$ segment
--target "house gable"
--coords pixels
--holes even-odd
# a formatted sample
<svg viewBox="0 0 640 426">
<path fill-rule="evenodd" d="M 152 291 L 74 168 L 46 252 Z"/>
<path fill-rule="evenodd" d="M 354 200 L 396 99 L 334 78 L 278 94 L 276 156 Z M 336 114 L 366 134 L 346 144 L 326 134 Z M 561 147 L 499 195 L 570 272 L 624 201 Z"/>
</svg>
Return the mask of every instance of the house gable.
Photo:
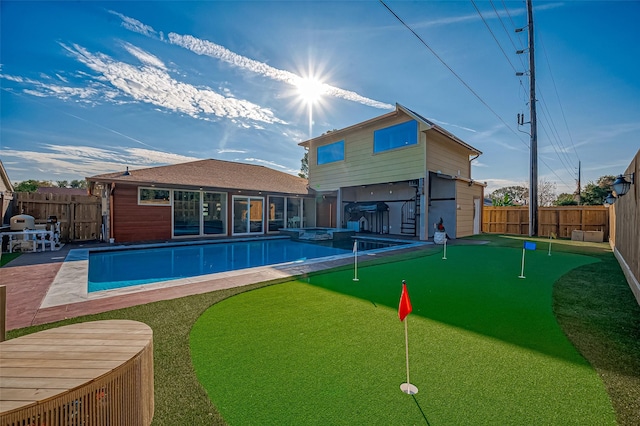
<svg viewBox="0 0 640 426">
<path fill-rule="evenodd" d="M 344 186 L 363 185 L 420 178 L 420 173 L 424 170 L 424 156 L 425 136 L 419 131 L 425 128 L 424 123 L 418 123 L 417 143 L 381 152 L 374 152 L 374 132 L 412 121 L 412 117 L 399 110 L 396 114 L 387 115 L 358 127 L 352 127 L 343 131 L 331 132 L 309 142 L 309 187 L 317 191 L 332 191 Z M 319 147 L 330 145 L 344 139 L 344 160 L 318 165 L 317 151 Z"/>
<path fill-rule="evenodd" d="M 396 111 L 344 129 L 330 132 L 300 144 L 308 149 L 309 171 L 309 187 L 316 191 L 334 191 L 342 187 L 414 180 L 425 177 L 426 170 L 437 171 L 454 176 L 470 179 L 470 155 L 480 155 L 479 151 L 425 118 L 397 103 Z M 417 123 L 417 143 L 411 144 L 380 152 L 376 152 L 374 139 L 377 131 L 411 122 Z M 344 140 L 344 159 L 327 163 L 318 160 L 318 150 Z"/>
</svg>

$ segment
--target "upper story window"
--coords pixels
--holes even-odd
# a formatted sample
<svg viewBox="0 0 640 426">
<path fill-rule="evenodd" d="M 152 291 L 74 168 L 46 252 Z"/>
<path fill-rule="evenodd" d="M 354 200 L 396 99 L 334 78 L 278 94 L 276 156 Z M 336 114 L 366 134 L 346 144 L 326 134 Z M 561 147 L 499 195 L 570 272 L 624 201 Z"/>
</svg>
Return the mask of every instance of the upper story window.
<svg viewBox="0 0 640 426">
<path fill-rule="evenodd" d="M 170 190 L 166 189 L 146 188 L 139 188 L 139 204 L 150 205 L 171 205 Z"/>
<path fill-rule="evenodd" d="M 317 165 L 320 165 L 344 160 L 344 140 L 342 140 L 337 142 L 317 147 Z"/>
<path fill-rule="evenodd" d="M 374 131 L 374 153 L 378 153 L 416 144 L 418 143 L 418 125 L 417 121 L 414 120 L 382 129 Z"/>
</svg>

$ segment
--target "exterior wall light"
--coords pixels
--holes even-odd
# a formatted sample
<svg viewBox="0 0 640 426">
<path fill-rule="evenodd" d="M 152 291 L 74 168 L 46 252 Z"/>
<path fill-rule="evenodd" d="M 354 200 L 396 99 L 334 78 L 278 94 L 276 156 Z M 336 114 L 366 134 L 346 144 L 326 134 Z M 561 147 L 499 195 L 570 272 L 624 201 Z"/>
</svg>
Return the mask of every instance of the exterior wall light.
<svg viewBox="0 0 640 426">
<path fill-rule="evenodd" d="M 604 201 L 604 206 L 607 207 L 615 203 L 618 198 L 625 195 L 630 189 L 631 185 L 635 183 L 635 172 L 630 174 L 626 175 L 619 174 L 611 186 L 614 192 L 609 192 Z M 630 182 L 626 180 L 626 176 L 630 178 Z"/>
<path fill-rule="evenodd" d="M 624 175 L 620 174 L 615 180 L 612 185 L 613 189 L 618 196 L 624 196 L 629 190 L 631 185 L 634 184 L 635 178 L 635 172 L 629 175 Z M 626 176 L 630 176 L 630 182 L 626 180 Z"/>
<path fill-rule="evenodd" d="M 604 203 L 605 207 L 607 207 L 615 203 L 617 199 L 610 191 L 606 197 L 605 196 Z"/>
</svg>

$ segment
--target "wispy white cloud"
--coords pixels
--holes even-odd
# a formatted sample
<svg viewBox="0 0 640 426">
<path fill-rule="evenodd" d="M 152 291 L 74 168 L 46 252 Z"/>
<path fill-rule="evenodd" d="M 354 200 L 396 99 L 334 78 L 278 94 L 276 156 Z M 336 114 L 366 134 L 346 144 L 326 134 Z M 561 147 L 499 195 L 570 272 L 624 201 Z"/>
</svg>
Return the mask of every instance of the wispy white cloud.
<svg viewBox="0 0 640 426">
<path fill-rule="evenodd" d="M 62 100 L 68 100 L 73 99 L 92 103 L 94 97 L 99 93 L 95 89 L 90 87 L 84 88 L 63 86 L 51 84 L 38 83 L 32 90 L 27 89 L 24 92 L 28 94 L 39 94 L 40 96 L 55 97 Z"/>
<path fill-rule="evenodd" d="M 135 158 L 142 159 L 148 163 L 157 165 L 162 164 L 175 164 L 199 160 L 200 158 L 159 151 L 139 148 L 126 148 L 127 153 Z"/>
<path fill-rule="evenodd" d="M 158 37 L 159 33 L 155 31 L 152 27 L 145 24 L 133 18 L 124 15 L 115 11 L 109 10 L 108 12 L 122 19 L 122 26 L 128 30 L 142 34 L 146 36 L 153 37 Z"/>
<path fill-rule="evenodd" d="M 144 64 L 164 70 L 167 70 L 166 66 L 160 59 L 153 55 L 129 43 L 124 43 L 123 46 L 130 54 L 134 56 Z"/>
<path fill-rule="evenodd" d="M 233 52 L 225 47 L 209 41 L 200 39 L 190 35 L 181 35 L 172 32 L 168 34 L 168 41 L 172 44 L 185 48 L 199 55 L 215 58 L 239 68 L 244 69 L 274 80 L 283 82 L 291 85 L 297 88 L 305 79 L 289 71 L 278 69 L 262 62 L 251 59 Z M 326 84 L 320 84 L 320 90 L 323 94 L 377 108 L 382 109 L 394 109 L 393 105 L 375 100 L 362 96 L 355 92 L 343 89 Z"/>
<path fill-rule="evenodd" d="M 263 165 L 273 168 L 279 169 L 285 172 L 290 173 L 297 173 L 298 171 L 299 170 L 294 170 L 287 167 L 283 165 L 273 162 L 261 159 L 255 158 L 245 158 L 244 161 L 246 162 Z"/>
<path fill-rule="evenodd" d="M 167 73 L 165 68 L 157 67 L 157 63 L 163 65 L 158 59 L 142 50 L 131 45 L 127 45 L 127 49 L 145 64 L 137 67 L 127 63 L 117 61 L 107 55 L 99 53 L 95 54 L 76 44 L 70 46 L 62 45 L 72 56 L 92 70 L 100 74 L 98 79 L 107 81 L 111 85 L 122 93 L 136 100 L 155 105 L 167 110 L 183 113 L 195 118 L 209 120 L 211 115 L 233 119 L 246 119 L 268 123 L 287 124 L 282 120 L 276 117 L 270 109 L 261 107 L 251 102 L 234 98 L 227 98 L 208 88 L 197 88 L 192 85 L 175 80 Z"/>
<path fill-rule="evenodd" d="M 189 35 L 180 35 L 171 31 L 166 38 L 169 43 L 182 47 L 200 55 L 206 56 L 220 60 L 240 69 L 244 69 L 271 79 L 289 84 L 298 88 L 305 79 L 289 71 L 278 69 L 267 64 L 238 54 L 218 44 Z M 395 108 L 391 104 L 371 99 L 354 92 L 326 84 L 321 84 L 321 92 L 326 95 L 358 103 L 376 108 L 389 110 Z M 163 33 L 155 30 L 151 27 L 135 19 L 114 11 L 108 12 L 122 19 L 122 26 L 130 30 L 154 38 L 164 39 Z"/>
<path fill-rule="evenodd" d="M 500 188 L 511 186 L 522 186 L 523 182 L 518 180 L 506 179 L 491 178 L 483 179 L 481 178 L 477 180 L 486 182 L 487 186 L 484 192 L 486 198 L 494 191 Z"/>
<path fill-rule="evenodd" d="M 413 28 L 429 27 L 456 24 L 479 21 L 483 18 L 477 13 L 434 19 L 412 24 Z M 510 9 L 509 12 L 498 10 L 497 13 L 494 11 L 490 13 L 483 14 L 484 20 L 490 20 L 498 18 L 506 18 L 526 15 L 526 8 L 522 7 L 517 9 Z M 535 5 L 534 10 L 539 11 L 553 9 L 564 6 L 565 3 L 557 2 L 539 5 Z"/>
<path fill-rule="evenodd" d="M 248 152 L 246 150 L 230 149 L 220 149 L 216 152 L 220 154 L 231 153 L 244 153 Z"/>
<path fill-rule="evenodd" d="M 474 133 L 477 133 L 477 131 L 473 129 L 459 125 L 446 122 L 429 117 L 428 119 L 433 122 L 437 124 L 442 126 L 459 128 L 460 129 Z"/>
<path fill-rule="evenodd" d="M 127 166 L 131 168 L 143 168 L 194 161 L 201 158 L 184 156 L 160 151 L 137 148 L 107 149 L 85 146 L 44 144 L 37 151 L 4 149 L 1 151 L 3 159 L 11 159 L 3 163 L 8 170 L 19 170 L 18 164 L 27 165 L 29 169 L 37 169 L 47 176 L 82 176 L 86 177 L 125 169 Z"/>
<path fill-rule="evenodd" d="M 71 45 L 59 44 L 74 58 L 99 75 L 92 75 L 81 71 L 76 73 L 76 77 L 85 80 L 82 87 L 69 86 L 67 77 L 57 74 L 55 80 L 46 75 L 42 75 L 43 81 L 0 73 L 0 78 L 27 86 L 22 93 L 38 97 L 53 97 L 66 101 L 76 101 L 95 105 L 105 102 L 116 104 L 132 102 L 142 102 L 154 105 L 160 110 L 182 113 L 197 119 L 210 120 L 216 117 L 229 119 L 239 127 L 261 129 L 265 127 L 257 123 L 276 124 L 288 124 L 276 116 L 271 109 L 262 107 L 249 101 L 231 96 L 224 96 L 209 88 L 197 87 L 177 80 L 171 77 L 164 62 L 157 57 L 130 43 L 123 43 L 123 48 L 142 64 L 138 66 L 116 60 L 105 54 L 91 52 L 78 44 Z"/>
</svg>

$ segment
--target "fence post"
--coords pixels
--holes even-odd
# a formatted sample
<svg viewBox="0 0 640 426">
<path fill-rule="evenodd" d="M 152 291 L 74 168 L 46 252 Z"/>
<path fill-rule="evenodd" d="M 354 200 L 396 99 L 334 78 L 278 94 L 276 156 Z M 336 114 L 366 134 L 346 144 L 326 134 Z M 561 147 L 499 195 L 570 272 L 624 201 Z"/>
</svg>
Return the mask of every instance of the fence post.
<svg viewBox="0 0 640 426">
<path fill-rule="evenodd" d="M 6 286 L 2 285 L 0 288 L 0 342 L 4 341 L 6 338 Z"/>
</svg>

